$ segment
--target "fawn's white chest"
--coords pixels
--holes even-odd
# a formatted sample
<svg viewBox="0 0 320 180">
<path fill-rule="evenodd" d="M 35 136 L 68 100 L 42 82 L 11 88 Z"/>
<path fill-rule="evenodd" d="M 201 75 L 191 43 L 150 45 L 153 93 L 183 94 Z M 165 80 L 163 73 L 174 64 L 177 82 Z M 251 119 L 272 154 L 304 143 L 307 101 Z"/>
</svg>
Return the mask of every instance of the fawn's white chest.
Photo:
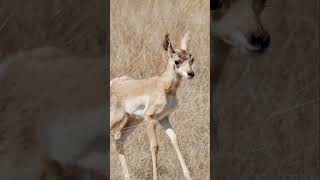
<svg viewBox="0 0 320 180">
<path fill-rule="evenodd" d="M 145 112 L 148 107 L 150 98 L 146 95 L 142 96 L 128 98 L 125 100 L 124 105 L 125 111 L 131 114 L 134 114 L 143 118 Z"/>
<path fill-rule="evenodd" d="M 160 120 L 164 118 L 174 111 L 177 107 L 178 103 L 176 97 L 171 95 L 166 97 L 166 102 L 162 112 L 160 113 L 159 114 L 158 119 Z"/>
<path fill-rule="evenodd" d="M 124 105 L 125 111 L 131 114 L 134 114 L 143 118 L 147 109 L 148 109 L 151 104 L 150 103 L 150 96 L 146 95 L 142 96 L 128 98 L 124 101 Z M 165 96 L 167 97 L 163 97 L 163 105 L 159 110 L 159 112 L 157 112 L 158 118 L 158 119 L 162 119 L 166 116 L 167 116 L 175 109 L 177 105 L 177 101 L 175 96 Z"/>
</svg>

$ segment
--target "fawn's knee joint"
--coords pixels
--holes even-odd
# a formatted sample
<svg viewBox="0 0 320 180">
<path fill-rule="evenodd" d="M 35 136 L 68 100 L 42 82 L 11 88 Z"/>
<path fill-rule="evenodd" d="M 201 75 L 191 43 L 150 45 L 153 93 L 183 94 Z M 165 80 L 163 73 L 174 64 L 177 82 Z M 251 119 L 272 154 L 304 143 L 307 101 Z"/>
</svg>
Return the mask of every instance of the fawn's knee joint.
<svg viewBox="0 0 320 180">
<path fill-rule="evenodd" d="M 151 147 L 151 151 L 156 152 L 158 151 L 158 144 L 154 144 L 152 145 L 151 145 L 150 149 Z"/>
<path fill-rule="evenodd" d="M 130 175 L 124 175 L 124 179 L 127 180 L 131 180 Z"/>
<path fill-rule="evenodd" d="M 171 142 L 173 143 L 177 143 L 177 135 L 172 131 L 168 131 L 167 133 L 170 138 Z"/>
<path fill-rule="evenodd" d="M 171 136 L 171 138 L 173 141 L 177 141 L 177 135 L 174 133 L 172 133 Z"/>
</svg>

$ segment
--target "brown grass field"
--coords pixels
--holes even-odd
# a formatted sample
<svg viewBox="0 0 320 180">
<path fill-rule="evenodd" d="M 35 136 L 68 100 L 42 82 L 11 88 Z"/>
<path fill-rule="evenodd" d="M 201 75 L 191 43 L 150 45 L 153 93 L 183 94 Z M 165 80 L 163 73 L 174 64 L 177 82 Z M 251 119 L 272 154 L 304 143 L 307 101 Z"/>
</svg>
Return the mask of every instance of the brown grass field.
<svg viewBox="0 0 320 180">
<path fill-rule="evenodd" d="M 123 0 L 121 1 L 111 0 L 111 18 L 110 33 L 111 46 L 110 79 L 124 75 L 140 79 L 162 74 L 166 63 L 166 54 L 162 48 L 162 41 L 165 34 L 169 33 L 174 47 L 178 48 L 180 39 L 186 31 L 191 31 L 191 37 L 189 49 L 195 58 L 195 62 L 193 66 L 195 73 L 195 78 L 188 82 L 184 80 L 178 92 L 179 107 L 171 116 L 170 120 L 178 137 L 182 152 L 186 160 L 192 176 L 195 179 L 209 179 L 210 126 L 209 108 L 209 77 L 210 73 L 209 62 L 209 19 L 209 1 L 203 0 L 186 1 L 182 0 L 177 1 L 163 0 Z M 125 145 L 125 153 L 127 158 L 127 162 L 132 179 L 142 180 L 152 178 L 152 166 L 151 155 L 149 149 L 149 144 L 144 127 L 140 125 L 135 132 L 131 134 Z M 158 125 L 157 132 L 159 139 L 159 179 L 184 179 L 180 164 L 170 141 Z M 121 167 L 116 155 L 114 145 L 111 141 L 111 167 L 110 171 L 111 175 L 110 179 L 123 179 Z"/>
</svg>

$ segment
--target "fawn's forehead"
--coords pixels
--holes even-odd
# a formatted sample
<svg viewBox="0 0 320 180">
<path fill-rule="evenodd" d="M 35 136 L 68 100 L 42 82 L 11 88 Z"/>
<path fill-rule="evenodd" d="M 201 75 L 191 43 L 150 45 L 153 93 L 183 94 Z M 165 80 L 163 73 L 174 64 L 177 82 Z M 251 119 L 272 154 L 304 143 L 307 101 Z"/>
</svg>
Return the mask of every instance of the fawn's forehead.
<svg viewBox="0 0 320 180">
<path fill-rule="evenodd" d="M 187 60 L 191 59 L 192 56 L 188 51 L 184 50 L 177 50 L 176 53 L 177 57 L 178 57 L 183 60 Z"/>
</svg>

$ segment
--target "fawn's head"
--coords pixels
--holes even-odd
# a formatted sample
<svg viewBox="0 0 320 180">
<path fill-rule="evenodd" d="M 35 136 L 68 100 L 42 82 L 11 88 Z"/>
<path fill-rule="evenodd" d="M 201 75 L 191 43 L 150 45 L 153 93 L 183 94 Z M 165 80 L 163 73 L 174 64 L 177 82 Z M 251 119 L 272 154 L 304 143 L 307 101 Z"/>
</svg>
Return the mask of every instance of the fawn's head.
<svg viewBox="0 0 320 180">
<path fill-rule="evenodd" d="M 177 74 L 183 77 L 190 79 L 194 77 L 194 73 L 192 69 L 193 61 L 194 61 L 193 57 L 188 50 L 189 34 L 190 33 L 186 33 L 181 40 L 181 42 L 180 49 L 174 49 L 171 42 L 169 38 L 169 34 L 165 35 L 165 38 L 163 44 L 164 49 L 166 50 L 169 58 L 169 62 L 167 62 L 173 64 L 174 72 Z"/>
<path fill-rule="evenodd" d="M 260 53 L 265 51 L 269 47 L 270 43 L 270 36 L 262 24 L 260 17 L 264 9 L 266 4 L 266 0 L 213 0 L 211 3 L 211 7 L 213 18 L 212 28 L 215 35 L 226 42 L 234 46 L 239 48 L 243 52 L 255 52 Z"/>
</svg>

